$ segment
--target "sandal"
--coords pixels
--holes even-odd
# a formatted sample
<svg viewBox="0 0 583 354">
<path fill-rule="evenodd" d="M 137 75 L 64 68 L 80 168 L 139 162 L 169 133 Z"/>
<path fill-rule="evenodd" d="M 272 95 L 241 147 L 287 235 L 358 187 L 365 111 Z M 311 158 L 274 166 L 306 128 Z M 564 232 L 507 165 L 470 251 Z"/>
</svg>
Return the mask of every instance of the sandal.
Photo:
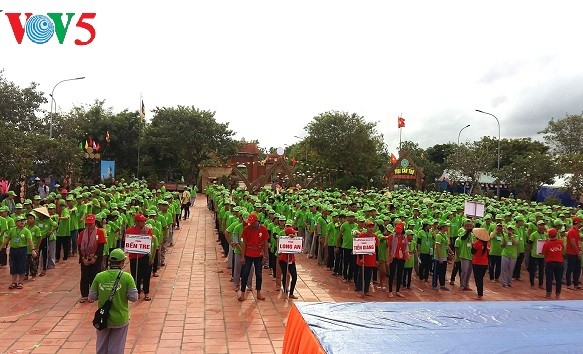
<svg viewBox="0 0 583 354">
<path fill-rule="evenodd" d="M 263 300 L 261 301 L 266 300 L 266 298 L 262 296 L 260 298 L 258 295 L 257 299 L 259 300 Z"/>
<path fill-rule="evenodd" d="M 84 303 L 88 301 L 88 298 L 84 297 L 81 298 L 77 301 L 80 303 Z"/>
<path fill-rule="evenodd" d="M 153 299 L 147 295 L 145 295 L 144 300 L 146 301 L 150 301 Z"/>
<path fill-rule="evenodd" d="M 16 289 L 23 289 L 23 284 L 22 283 L 18 283 L 16 286 Z"/>
<path fill-rule="evenodd" d="M 9 287 L 9 289 L 15 289 L 17 287 L 17 283 L 12 283 Z"/>
<path fill-rule="evenodd" d="M 244 298 L 242 294 L 239 298 L 238 296 L 238 301 L 242 302 L 243 300 L 244 302 Z"/>
<path fill-rule="evenodd" d="M 154 272 L 153 277 L 159 277 L 159 274 L 155 273 Z"/>
<path fill-rule="evenodd" d="M 298 297 L 292 294 L 292 295 L 287 296 L 291 299 L 298 299 Z"/>
</svg>

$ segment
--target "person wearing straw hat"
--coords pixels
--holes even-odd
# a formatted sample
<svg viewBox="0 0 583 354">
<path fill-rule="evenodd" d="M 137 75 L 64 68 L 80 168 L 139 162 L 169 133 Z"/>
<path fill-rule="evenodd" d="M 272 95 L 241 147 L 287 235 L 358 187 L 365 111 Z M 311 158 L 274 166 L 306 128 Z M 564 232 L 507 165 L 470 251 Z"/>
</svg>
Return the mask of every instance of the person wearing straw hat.
<svg viewBox="0 0 583 354">
<path fill-rule="evenodd" d="M 489 234 L 487 229 L 483 228 L 474 228 L 472 232 L 476 239 L 472 246 L 472 266 L 477 293 L 476 300 L 482 300 L 484 291 L 484 278 L 488 268 L 488 259 L 490 234 Z"/>
<path fill-rule="evenodd" d="M 43 277 L 46 273 L 47 268 L 49 264 L 48 244 L 49 238 L 57 229 L 58 225 L 54 220 L 50 218 L 50 214 L 47 207 L 40 207 L 33 210 L 35 211 L 37 216 L 37 225 L 41 231 L 41 239 L 38 245 L 38 251 L 40 256 L 42 256 L 42 269 L 40 273 L 39 272 L 39 277 Z"/>
<path fill-rule="evenodd" d="M 111 251 L 109 259 L 110 263 L 110 269 L 98 273 L 93 281 L 89 294 L 89 300 L 93 301 L 98 300 L 98 307 L 101 308 L 111 295 L 113 287 L 120 272 L 119 282 L 114 294 L 111 307 L 107 321 L 107 327 L 101 331 L 97 330 L 96 349 L 96 353 L 123 353 L 127 336 L 129 324 L 129 312 L 128 301 L 134 302 L 138 300 L 138 291 L 131 275 L 123 270 L 126 258 L 123 250 L 118 248 Z"/>
</svg>

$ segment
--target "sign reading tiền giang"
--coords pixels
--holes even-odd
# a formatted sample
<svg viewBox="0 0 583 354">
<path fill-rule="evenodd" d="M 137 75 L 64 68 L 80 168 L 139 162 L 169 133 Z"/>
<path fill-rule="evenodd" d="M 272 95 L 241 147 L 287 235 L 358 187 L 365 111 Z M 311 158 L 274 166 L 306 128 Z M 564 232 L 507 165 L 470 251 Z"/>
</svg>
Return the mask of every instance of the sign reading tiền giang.
<svg viewBox="0 0 583 354">
<path fill-rule="evenodd" d="M 357 255 L 368 254 L 374 254 L 376 250 L 375 249 L 376 241 L 375 237 L 363 237 L 361 238 L 354 238 L 353 241 L 353 254 Z"/>
</svg>

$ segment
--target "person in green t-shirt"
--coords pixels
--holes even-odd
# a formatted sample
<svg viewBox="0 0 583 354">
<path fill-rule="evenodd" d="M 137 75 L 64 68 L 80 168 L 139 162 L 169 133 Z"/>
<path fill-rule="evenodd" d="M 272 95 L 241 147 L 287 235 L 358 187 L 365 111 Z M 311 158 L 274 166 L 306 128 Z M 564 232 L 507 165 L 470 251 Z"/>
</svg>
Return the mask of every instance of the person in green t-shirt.
<svg viewBox="0 0 583 354">
<path fill-rule="evenodd" d="M 545 223 L 543 220 L 538 220 L 536 224 L 537 229 L 530 235 L 528 243 L 528 250 L 530 251 L 529 264 L 529 277 L 531 288 L 535 287 L 534 279 L 538 268 L 538 285 L 540 289 L 544 289 L 543 285 L 544 279 L 544 272 L 545 268 L 544 257 L 543 255 L 537 252 L 537 241 L 547 240 L 547 231 Z"/>
<path fill-rule="evenodd" d="M 501 274 L 500 281 L 503 287 L 511 287 L 512 276 L 517 259 L 518 253 L 518 241 L 514 234 L 514 230 L 515 226 L 510 223 L 507 227 L 507 232 L 504 237 L 501 243 L 502 251 L 501 270 Z"/>
<path fill-rule="evenodd" d="M 32 241 L 32 236 L 29 230 L 24 227 L 26 218 L 24 215 L 18 215 L 15 221 L 16 227 L 9 229 L 8 233 L 6 234 L 5 239 L 0 248 L 4 249 L 10 243 L 9 264 L 10 262 L 10 273 L 12 277 L 12 282 L 8 289 L 23 289 L 22 281 L 25 273 L 27 258 L 27 246 L 32 248 L 32 254 L 34 257 L 38 257 Z"/>
<path fill-rule="evenodd" d="M 94 278 L 89 294 L 89 300 L 92 301 L 98 300 L 98 306 L 100 309 L 110 296 L 117 278 L 121 273 L 113 298 L 112 303 L 107 322 L 107 329 L 101 331 L 97 330 L 96 349 L 96 353 L 123 353 L 127 336 L 130 316 L 128 304 L 128 300 L 134 302 L 138 300 L 138 291 L 132 276 L 128 273 L 123 271 L 125 260 L 125 253 L 119 248 L 111 251 L 109 259 L 110 263 L 110 269 L 99 273 Z"/>
<path fill-rule="evenodd" d="M 463 229 L 461 229 L 455 242 L 455 246 L 456 254 L 459 258 L 461 267 L 460 272 L 460 289 L 463 291 L 473 291 L 469 286 L 469 282 L 472 272 L 472 255 L 471 251 L 473 242 L 473 224 L 471 220 L 466 220 Z"/>
<path fill-rule="evenodd" d="M 36 278 L 38 271 L 38 252 L 40 241 L 42 237 L 40 228 L 36 224 L 36 217 L 33 212 L 29 212 L 26 217 L 27 218 L 25 228 L 29 230 L 31 234 L 32 239 L 33 247 L 27 247 L 27 263 L 25 271 L 25 275 L 24 280 L 28 280 L 29 274 L 32 280 L 36 280 Z M 33 249 L 37 251 L 37 256 L 33 257 L 32 253 Z"/>
<path fill-rule="evenodd" d="M 65 207 L 66 203 L 65 200 L 60 199 L 59 203 L 61 207 L 59 214 L 59 226 L 56 233 L 56 251 L 55 255 L 56 259 L 56 263 L 60 261 L 61 253 L 61 248 L 63 251 L 63 260 L 66 261 L 69 257 L 71 249 L 71 236 L 70 221 L 71 217 L 69 208 Z"/>
<path fill-rule="evenodd" d="M 438 225 L 438 232 L 435 238 L 434 263 L 434 269 L 432 281 L 432 289 L 438 291 L 438 290 L 451 291 L 445 285 L 447 266 L 448 252 L 447 252 L 449 243 L 447 235 L 449 223 L 441 220 Z M 438 289 L 438 281 L 440 286 Z"/>
<path fill-rule="evenodd" d="M 501 263 L 502 249 L 501 244 L 504 238 L 503 225 L 499 222 L 491 233 L 489 257 L 489 277 L 491 282 L 499 282 L 499 278 L 501 273 Z"/>
<path fill-rule="evenodd" d="M 354 214 L 349 214 L 347 218 L 348 220 L 340 226 L 339 237 L 338 242 L 342 250 L 342 260 L 343 268 L 342 270 L 343 278 L 342 282 L 346 283 L 347 282 L 352 280 L 354 275 L 355 258 L 352 253 L 353 247 L 353 231 L 357 230 L 358 226 L 355 221 L 356 219 Z"/>
<path fill-rule="evenodd" d="M 411 256 L 406 260 L 404 265 L 403 282 L 403 287 L 410 291 L 411 289 L 411 284 L 413 269 L 415 261 L 415 257 L 413 252 L 411 252 Z M 408 248 L 410 250 L 414 250 L 415 248 L 414 234 L 413 230 L 406 230 L 405 232 L 406 238 L 407 236 Z"/>
<path fill-rule="evenodd" d="M 330 271 L 334 271 L 335 259 L 335 249 L 337 238 L 338 233 L 338 229 L 337 225 L 339 220 L 338 214 L 334 211 L 331 215 L 331 222 L 328 223 L 325 233 L 325 244 L 327 247 L 327 253 L 326 266 Z"/>
<path fill-rule="evenodd" d="M 433 232 L 431 229 L 431 222 L 428 218 L 422 221 L 422 227 L 416 234 L 417 251 L 419 256 L 419 279 L 427 284 L 432 266 L 433 259 L 432 261 L 434 242 Z"/>
</svg>

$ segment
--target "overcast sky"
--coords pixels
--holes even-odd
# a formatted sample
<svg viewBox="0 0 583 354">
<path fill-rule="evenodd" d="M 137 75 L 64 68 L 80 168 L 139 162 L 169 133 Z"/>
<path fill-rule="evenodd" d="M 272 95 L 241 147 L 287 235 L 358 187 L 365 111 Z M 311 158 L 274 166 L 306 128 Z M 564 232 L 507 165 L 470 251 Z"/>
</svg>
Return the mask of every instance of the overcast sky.
<svg viewBox="0 0 583 354">
<path fill-rule="evenodd" d="M 578 2 L 490 1 L 324 1 L 318 0 L 270 1 L 176 1 L 2 0 L 0 7 L 5 12 L 72 12 L 76 13 L 64 44 L 59 46 L 55 36 L 45 45 L 32 44 L 26 37 L 20 46 L 16 43 L 6 16 L 0 13 L 0 65 L 8 79 L 24 86 L 34 80 L 47 95 L 59 80 L 86 75 L 86 80 L 63 83 L 54 93 L 60 111 L 101 98 L 116 110 L 138 110 L 141 93 L 147 109 L 183 105 L 216 111 L 216 120 L 229 123 L 237 138 L 258 139 L 263 147 L 276 147 L 297 142 L 296 136 L 305 136 L 304 127 L 315 115 L 330 110 L 356 112 L 370 121 L 376 121 L 391 151 L 396 151 L 399 137 L 396 118 L 401 114 L 406 120 L 402 140 L 412 140 L 425 147 L 457 140 L 459 130 L 470 123 L 461 135 L 462 142 L 476 140 L 485 135 L 497 137 L 498 131 L 495 119 L 474 111 L 479 109 L 493 113 L 500 119 L 502 137 L 534 136 L 552 119 L 583 111 L 583 55 L 581 29 L 583 5 Z M 96 39 L 91 45 L 80 48 L 72 43 L 77 38 L 87 39 L 87 34 L 74 26 L 81 12 L 95 12 Z"/>
</svg>

